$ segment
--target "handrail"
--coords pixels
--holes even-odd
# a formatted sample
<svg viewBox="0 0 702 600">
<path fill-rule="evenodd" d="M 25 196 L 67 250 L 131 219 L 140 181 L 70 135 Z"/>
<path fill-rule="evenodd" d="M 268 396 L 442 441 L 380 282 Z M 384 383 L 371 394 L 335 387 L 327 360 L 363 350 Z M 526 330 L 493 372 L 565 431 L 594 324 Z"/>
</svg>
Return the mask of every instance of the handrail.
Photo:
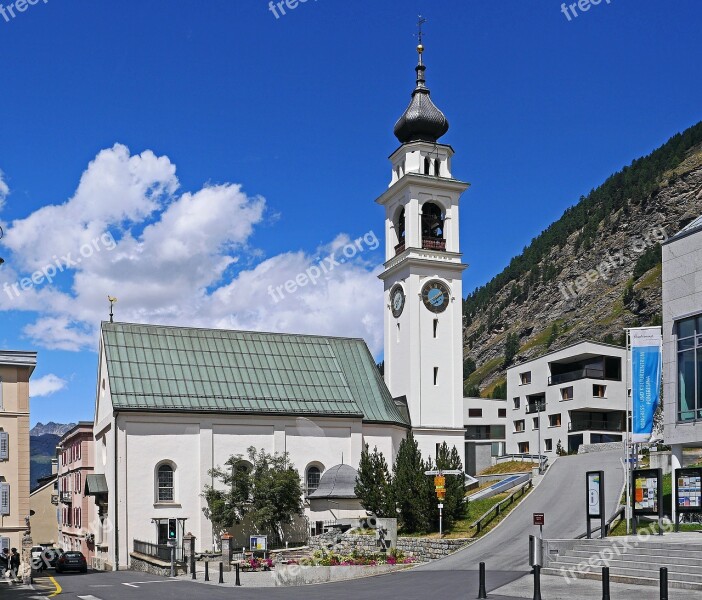
<svg viewBox="0 0 702 600">
<path fill-rule="evenodd" d="M 605 523 L 606 535 L 609 535 L 610 530 L 612 529 L 611 524 L 618 518 L 623 519 L 626 511 L 624 506 L 620 506 L 610 519 Z M 582 533 L 573 539 L 584 539 L 587 535 L 587 533 Z M 601 526 L 598 526 L 591 530 L 591 534 L 601 530 Z"/>
<path fill-rule="evenodd" d="M 481 533 L 483 526 L 483 520 L 484 520 L 491 515 L 493 515 L 486 521 L 485 526 L 500 514 L 502 505 L 511 504 L 519 495 L 523 496 L 529 488 L 530 489 L 533 485 L 532 479 L 523 484 L 509 496 L 495 505 L 487 511 L 473 523 L 472 522 L 471 527 L 476 527 L 477 530 L 475 536 Z"/>
</svg>

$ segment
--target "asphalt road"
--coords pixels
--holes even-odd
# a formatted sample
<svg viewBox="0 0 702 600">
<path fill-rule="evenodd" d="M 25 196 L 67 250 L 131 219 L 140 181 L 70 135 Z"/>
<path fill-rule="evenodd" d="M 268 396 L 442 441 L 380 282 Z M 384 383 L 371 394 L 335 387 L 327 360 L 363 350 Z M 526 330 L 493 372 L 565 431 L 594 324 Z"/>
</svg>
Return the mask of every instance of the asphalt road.
<svg viewBox="0 0 702 600">
<path fill-rule="evenodd" d="M 526 573 L 529 569 L 528 560 L 528 535 L 538 534 L 538 527 L 533 526 L 533 513 L 541 512 L 545 513 L 544 539 L 571 539 L 586 531 L 585 511 L 586 507 L 586 471 L 601 470 L 605 471 L 605 499 L 607 514 L 612 515 L 618 507 L 625 476 L 620 460 L 622 453 L 618 451 L 609 451 L 558 458 L 538 485 L 516 509 L 496 528 L 484 538 L 445 559 L 420 566 L 417 571 L 476 570 L 481 561 L 486 563 L 486 568 Z"/>
</svg>

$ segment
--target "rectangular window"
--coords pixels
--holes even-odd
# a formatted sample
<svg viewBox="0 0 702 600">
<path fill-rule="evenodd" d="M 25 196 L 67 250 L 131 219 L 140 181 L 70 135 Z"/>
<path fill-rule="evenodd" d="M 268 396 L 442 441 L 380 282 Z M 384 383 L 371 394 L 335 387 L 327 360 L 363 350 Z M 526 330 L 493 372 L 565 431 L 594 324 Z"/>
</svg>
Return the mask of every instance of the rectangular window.
<svg viewBox="0 0 702 600">
<path fill-rule="evenodd" d="M 438 373 L 439 369 L 438 367 L 434 367 L 434 384 L 435 386 L 438 385 Z"/>
<path fill-rule="evenodd" d="M 564 401 L 568 401 L 573 400 L 574 395 L 573 388 L 572 386 L 568 386 L 570 387 L 561 388 L 560 393 L 561 391 L 561 400 Z"/>
<path fill-rule="evenodd" d="M 10 483 L 0 483 L 0 516 L 10 516 Z"/>
<path fill-rule="evenodd" d="M 514 421 L 514 432 L 516 433 L 520 433 L 525 431 L 525 421 L 523 420 L 516 420 L 518 421 Z"/>
<path fill-rule="evenodd" d="M 529 443 L 527 442 L 520 442 L 518 445 L 518 452 L 521 454 L 529 454 Z"/>
<path fill-rule="evenodd" d="M 514 397 L 516 398 L 513 398 L 514 409 L 517 410 L 520 408 L 520 398 L 518 397 Z"/>
<path fill-rule="evenodd" d="M 0 431 L 0 461 L 9 461 L 9 432 Z"/>
<path fill-rule="evenodd" d="M 676 322 L 677 346 L 678 395 L 677 402 L 677 421 L 693 421 L 702 419 L 702 315 L 690 318 Z"/>
<path fill-rule="evenodd" d="M 561 425 L 561 413 L 557 413 L 559 414 L 553 414 L 549 415 L 549 427 L 560 427 Z"/>
<path fill-rule="evenodd" d="M 606 390 L 607 386 L 606 385 L 594 384 L 593 387 L 593 397 L 598 398 L 606 398 Z"/>
<path fill-rule="evenodd" d="M 501 409 L 498 409 L 498 418 L 506 418 L 507 414 L 507 409 L 503 408 L 499 408 Z"/>
<path fill-rule="evenodd" d="M 436 338 L 437 338 L 438 328 L 438 319 L 434 319 L 433 322 L 433 337 Z"/>
<path fill-rule="evenodd" d="M 468 409 L 468 414 L 469 418 L 481 418 L 483 414 L 483 410 L 478 408 Z"/>
<path fill-rule="evenodd" d="M 549 438 L 544 440 L 545 446 L 545 451 L 547 452 L 551 452 L 553 449 L 552 439 Z"/>
<path fill-rule="evenodd" d="M 526 385 L 531 384 L 532 379 L 531 376 L 531 372 L 525 372 L 520 374 L 520 384 L 522 385 Z"/>
<path fill-rule="evenodd" d="M 539 417 L 534 417 L 533 420 L 533 430 L 538 430 L 540 426 L 539 419 Z"/>
</svg>

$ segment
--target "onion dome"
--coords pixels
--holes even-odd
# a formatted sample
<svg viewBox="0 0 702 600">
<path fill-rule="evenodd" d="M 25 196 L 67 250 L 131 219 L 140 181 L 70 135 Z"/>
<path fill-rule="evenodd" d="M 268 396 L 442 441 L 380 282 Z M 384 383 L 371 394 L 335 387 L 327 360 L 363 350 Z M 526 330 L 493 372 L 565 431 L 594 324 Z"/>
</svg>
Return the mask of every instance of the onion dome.
<svg viewBox="0 0 702 600">
<path fill-rule="evenodd" d="M 409 105 L 394 127 L 394 134 L 402 144 L 418 141 L 435 142 L 449 130 L 449 124 L 447 118 L 435 105 L 430 98 L 430 90 L 426 87 L 425 72 L 426 68 L 423 63 L 422 56 L 424 48 L 421 42 L 417 48 L 419 55 L 419 62 L 416 68 L 417 78 L 417 83 L 412 95 L 412 99 Z"/>
</svg>

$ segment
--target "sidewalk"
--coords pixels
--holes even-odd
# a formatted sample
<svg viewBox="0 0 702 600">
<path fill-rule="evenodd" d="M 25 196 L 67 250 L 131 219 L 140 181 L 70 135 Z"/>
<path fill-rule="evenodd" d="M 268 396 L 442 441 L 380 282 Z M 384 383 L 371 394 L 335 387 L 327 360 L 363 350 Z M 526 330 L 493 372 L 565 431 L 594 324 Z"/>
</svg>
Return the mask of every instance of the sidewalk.
<svg viewBox="0 0 702 600">
<path fill-rule="evenodd" d="M 542 597 L 546 600 L 602 600 L 602 581 L 580 579 L 574 580 L 556 576 L 541 576 L 541 589 Z M 610 593 L 612 600 L 635 600 L 659 598 L 659 589 L 655 586 L 645 586 L 615 583 L 613 581 L 610 585 Z M 490 593 L 489 597 L 533 598 L 533 575 L 527 575 Z M 677 600 L 699 600 L 701 592 L 691 590 L 669 589 L 669 598 Z"/>
<path fill-rule="evenodd" d="M 223 573 L 224 584 L 219 584 L 219 562 L 209 562 L 209 582 L 205 582 L 205 562 L 198 562 L 196 566 L 196 581 L 203 584 L 230 587 L 235 587 L 235 580 L 236 574 L 234 566 L 231 571 Z M 248 572 L 240 571 L 240 582 L 243 587 L 252 588 L 274 587 L 274 571 L 264 572 Z M 192 580 L 192 575 L 190 574 L 178 576 L 178 579 Z"/>
</svg>

